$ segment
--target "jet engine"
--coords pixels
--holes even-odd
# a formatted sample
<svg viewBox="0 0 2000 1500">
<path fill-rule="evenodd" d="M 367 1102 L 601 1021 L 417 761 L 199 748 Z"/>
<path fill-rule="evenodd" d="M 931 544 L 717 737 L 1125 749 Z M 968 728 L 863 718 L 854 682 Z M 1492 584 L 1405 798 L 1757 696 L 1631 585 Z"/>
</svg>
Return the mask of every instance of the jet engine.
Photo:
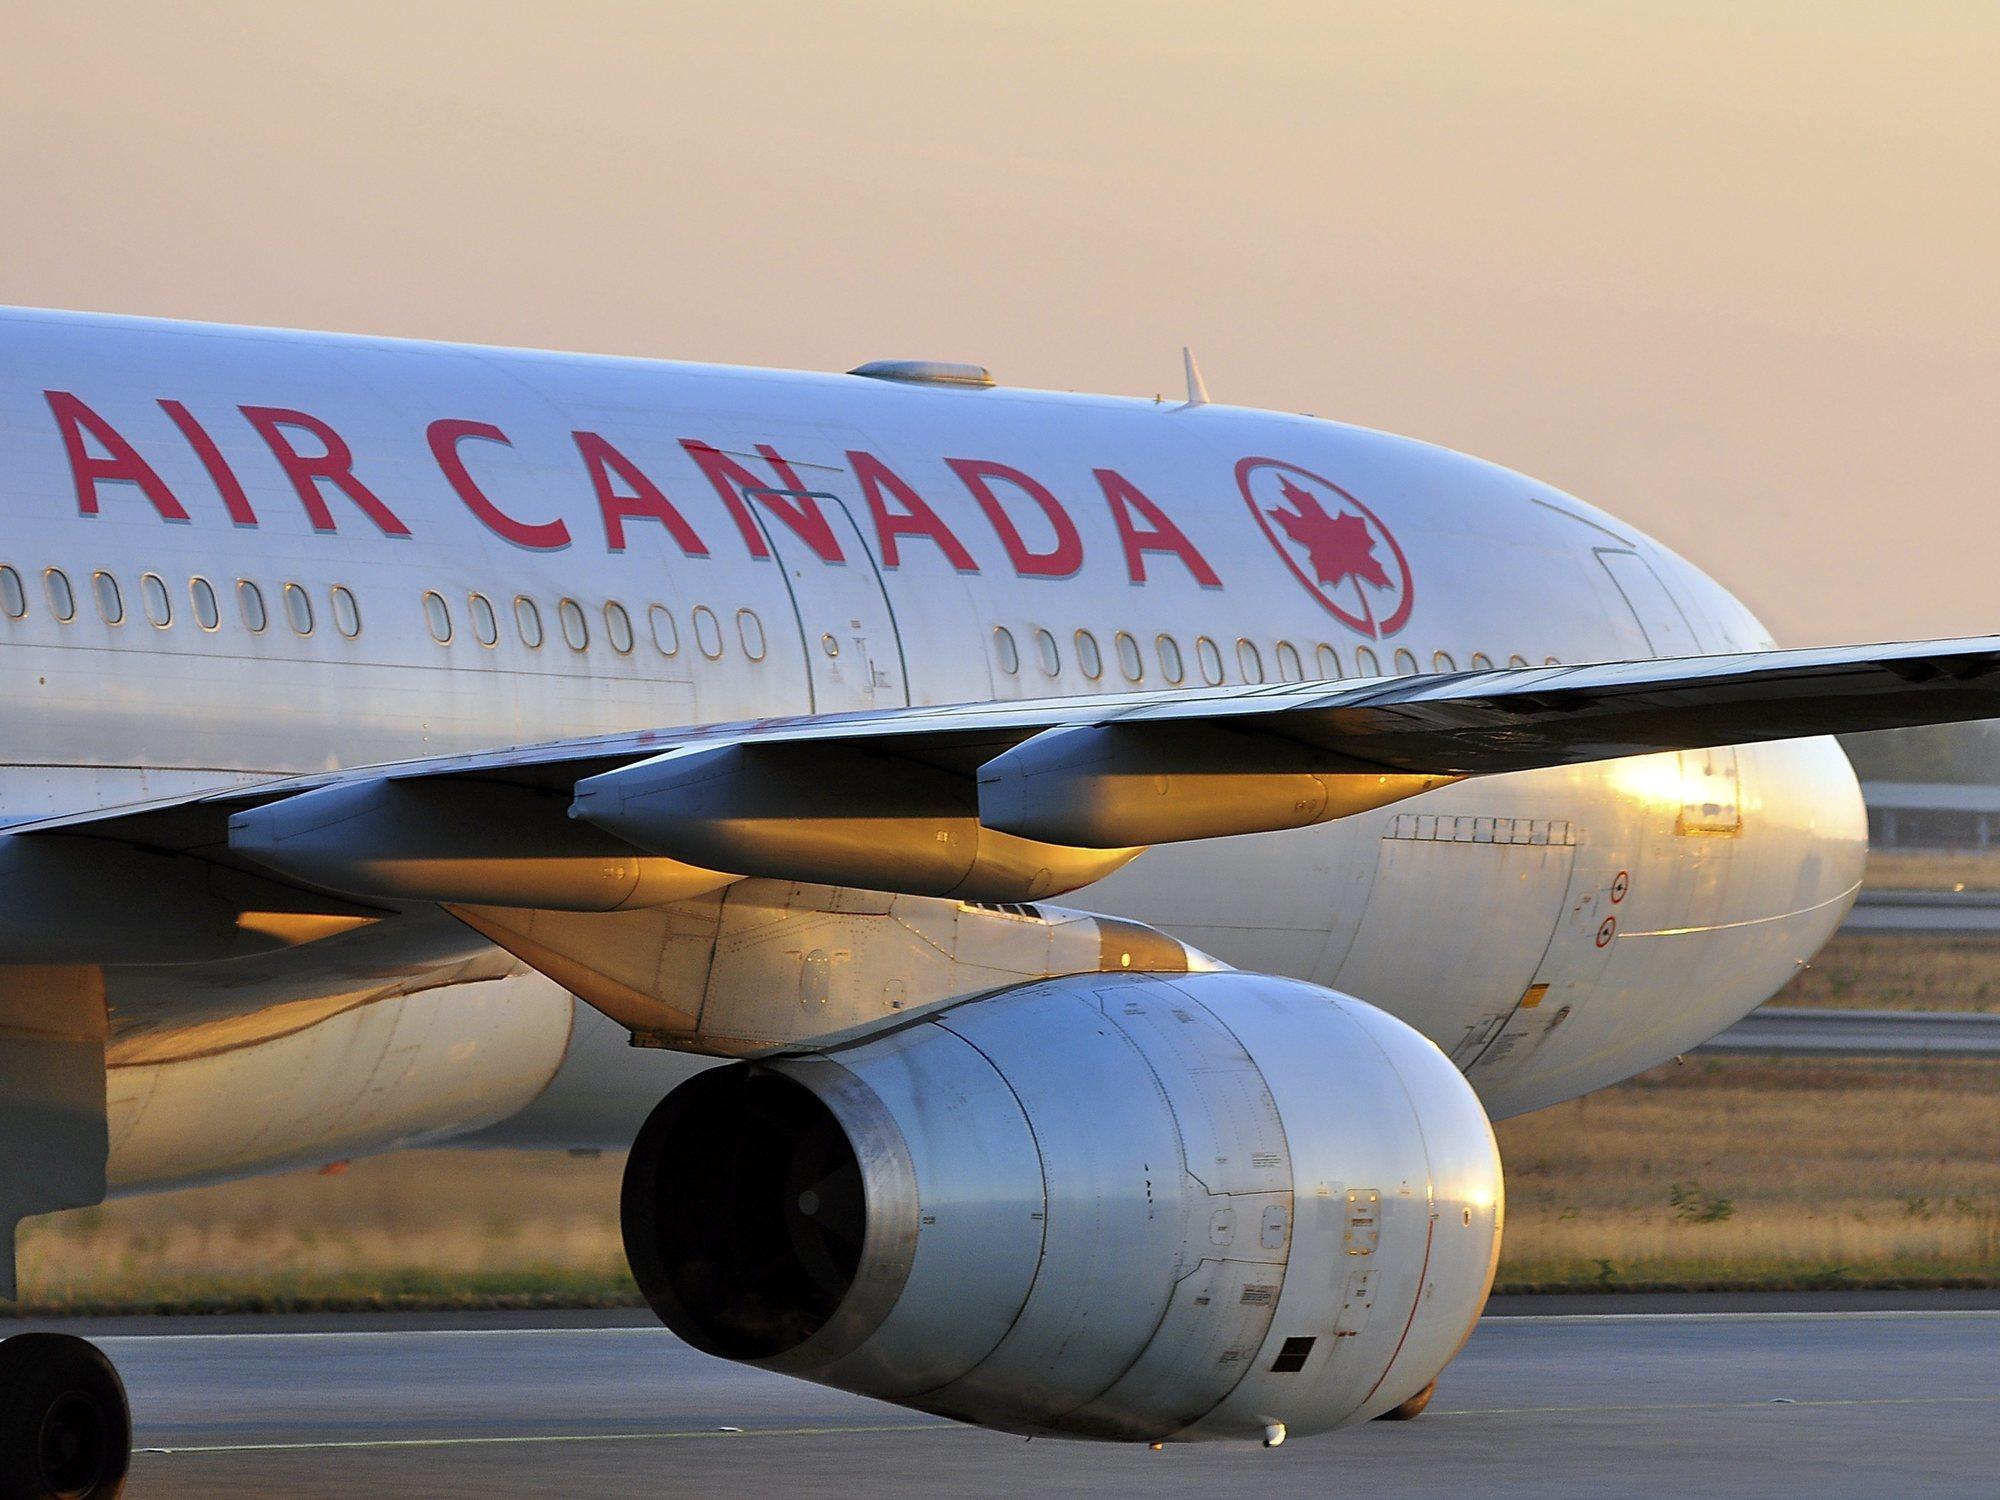
<svg viewBox="0 0 2000 1500">
<path fill-rule="evenodd" d="M 663 1099 L 637 1138 L 625 1175 L 621 1222 L 631 1267 L 652 1308 L 675 1333 L 702 1351 L 1010 1433 L 1133 1441 L 1281 1438 L 1373 1418 L 1426 1388 L 1467 1339 L 1489 1291 L 1502 1229 L 1501 1169 L 1491 1128 L 1472 1090 L 1432 1043 L 1382 1011 L 1327 989 L 1275 977 L 1225 972 L 1071 975 L 988 995 L 834 1051 L 733 1064 L 697 1075 Z"/>
</svg>

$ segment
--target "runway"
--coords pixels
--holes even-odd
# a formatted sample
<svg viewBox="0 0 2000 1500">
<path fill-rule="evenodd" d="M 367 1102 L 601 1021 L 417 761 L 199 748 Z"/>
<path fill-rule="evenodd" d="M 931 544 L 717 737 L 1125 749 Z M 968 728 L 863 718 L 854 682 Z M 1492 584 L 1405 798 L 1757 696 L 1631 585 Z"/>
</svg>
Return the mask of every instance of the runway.
<svg viewBox="0 0 2000 1500">
<path fill-rule="evenodd" d="M 1910 891 L 1863 889 L 1841 930 L 1850 933 L 1888 933 L 1921 932 L 1945 936 L 1991 936 L 2000 933 L 2000 891 Z"/>
<path fill-rule="evenodd" d="M 73 1323 L 113 1354 L 131 1390 L 138 1441 L 133 1496 L 725 1495 L 751 1493 L 838 1496 L 1037 1494 L 1101 1497 L 1251 1493 L 1416 1497 L 1703 1496 L 1991 1496 L 2000 1490 L 2000 1313 L 1991 1299 L 1941 1296 L 1902 1310 L 1852 1310 L 1840 1299 L 1780 1303 L 1810 1311 L 1571 1313 L 1487 1316 L 1419 1421 L 1374 1425 L 1278 1448 L 1186 1446 L 1160 1452 L 1000 1437 L 704 1357 L 630 1314 L 440 1318 L 162 1320 L 160 1333 Z"/>
<path fill-rule="evenodd" d="M 1885 1011 L 1763 1006 L 1701 1046 L 1698 1051 L 1860 1057 L 2000 1057 L 2000 1012 Z"/>
</svg>

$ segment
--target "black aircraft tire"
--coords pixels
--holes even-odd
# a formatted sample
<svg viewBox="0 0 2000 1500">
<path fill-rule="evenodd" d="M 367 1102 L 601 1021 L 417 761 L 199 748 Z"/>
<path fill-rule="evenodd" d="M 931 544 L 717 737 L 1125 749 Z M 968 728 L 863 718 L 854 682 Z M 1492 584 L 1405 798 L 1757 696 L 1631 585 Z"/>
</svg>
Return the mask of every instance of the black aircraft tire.
<svg viewBox="0 0 2000 1500">
<path fill-rule="evenodd" d="M 130 1457 L 131 1433 L 130 1413 L 124 1386 L 110 1360 L 92 1343 L 69 1335 L 28 1332 L 0 1341 L 0 1500 L 109 1500 L 122 1492 Z"/>
<path fill-rule="evenodd" d="M 1394 1421 L 1411 1421 L 1423 1412 L 1430 1402 L 1436 1390 L 1435 1380 L 1397 1406 L 1379 1414 L 1375 1420 Z"/>
</svg>

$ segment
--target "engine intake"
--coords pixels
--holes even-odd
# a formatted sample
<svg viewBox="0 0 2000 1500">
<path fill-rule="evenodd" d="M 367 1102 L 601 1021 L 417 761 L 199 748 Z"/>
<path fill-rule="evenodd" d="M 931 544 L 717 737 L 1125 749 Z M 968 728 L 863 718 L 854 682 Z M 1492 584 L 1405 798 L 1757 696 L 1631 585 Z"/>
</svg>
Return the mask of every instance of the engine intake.
<svg viewBox="0 0 2000 1500">
<path fill-rule="evenodd" d="M 1468 1337 L 1490 1286 L 1501 1231 L 1500 1167 L 1490 1128 L 1472 1090 L 1433 1045 L 1389 1015 L 1338 993 L 1280 978 L 1226 973 L 1071 976 L 988 996 L 828 1055 L 736 1064 L 699 1075 L 665 1098 L 639 1135 L 625 1174 L 622 1229 L 636 1280 L 663 1322 L 701 1350 L 943 1415 L 1015 1432 L 1127 1440 L 1262 1438 L 1274 1422 L 1299 1435 L 1378 1415 L 1425 1387 Z"/>
</svg>

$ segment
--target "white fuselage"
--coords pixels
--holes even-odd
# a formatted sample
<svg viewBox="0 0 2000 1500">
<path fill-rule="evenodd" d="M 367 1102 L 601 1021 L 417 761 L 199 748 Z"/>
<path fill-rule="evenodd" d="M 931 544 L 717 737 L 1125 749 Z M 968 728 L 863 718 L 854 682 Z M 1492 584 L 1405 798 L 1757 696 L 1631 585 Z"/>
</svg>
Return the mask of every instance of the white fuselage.
<svg viewBox="0 0 2000 1500">
<path fill-rule="evenodd" d="M 874 707 L 1752 650 L 1771 644 L 1745 608 L 1690 564 L 1585 504 L 1518 474 L 1420 443 L 1322 421 L 1235 409 L 38 313 L 0 314 L 0 640 L 0 806 L 8 821 L 267 777 L 620 730 Z M 1535 1108 L 1629 1075 L 1703 1040 L 1776 991 L 1834 930 L 1859 880 L 1865 831 L 1852 773 L 1831 741 L 1793 741 L 1476 779 L 1321 828 L 1158 848 L 1071 902 L 1148 921 L 1232 963 L 1345 989 L 1413 1023 L 1463 1066 L 1496 1116 Z M 111 972 L 115 1177 L 127 1185 L 343 1154 L 482 1127 L 520 1111 L 515 1138 L 597 1145 L 628 1126 L 633 1106 L 602 1068 L 656 1096 L 673 1079 L 577 1039 L 569 998 L 442 919 L 394 924 L 402 936 L 220 965 Z M 252 1134 L 259 1110 L 308 1076 L 322 1092 Z"/>
</svg>

